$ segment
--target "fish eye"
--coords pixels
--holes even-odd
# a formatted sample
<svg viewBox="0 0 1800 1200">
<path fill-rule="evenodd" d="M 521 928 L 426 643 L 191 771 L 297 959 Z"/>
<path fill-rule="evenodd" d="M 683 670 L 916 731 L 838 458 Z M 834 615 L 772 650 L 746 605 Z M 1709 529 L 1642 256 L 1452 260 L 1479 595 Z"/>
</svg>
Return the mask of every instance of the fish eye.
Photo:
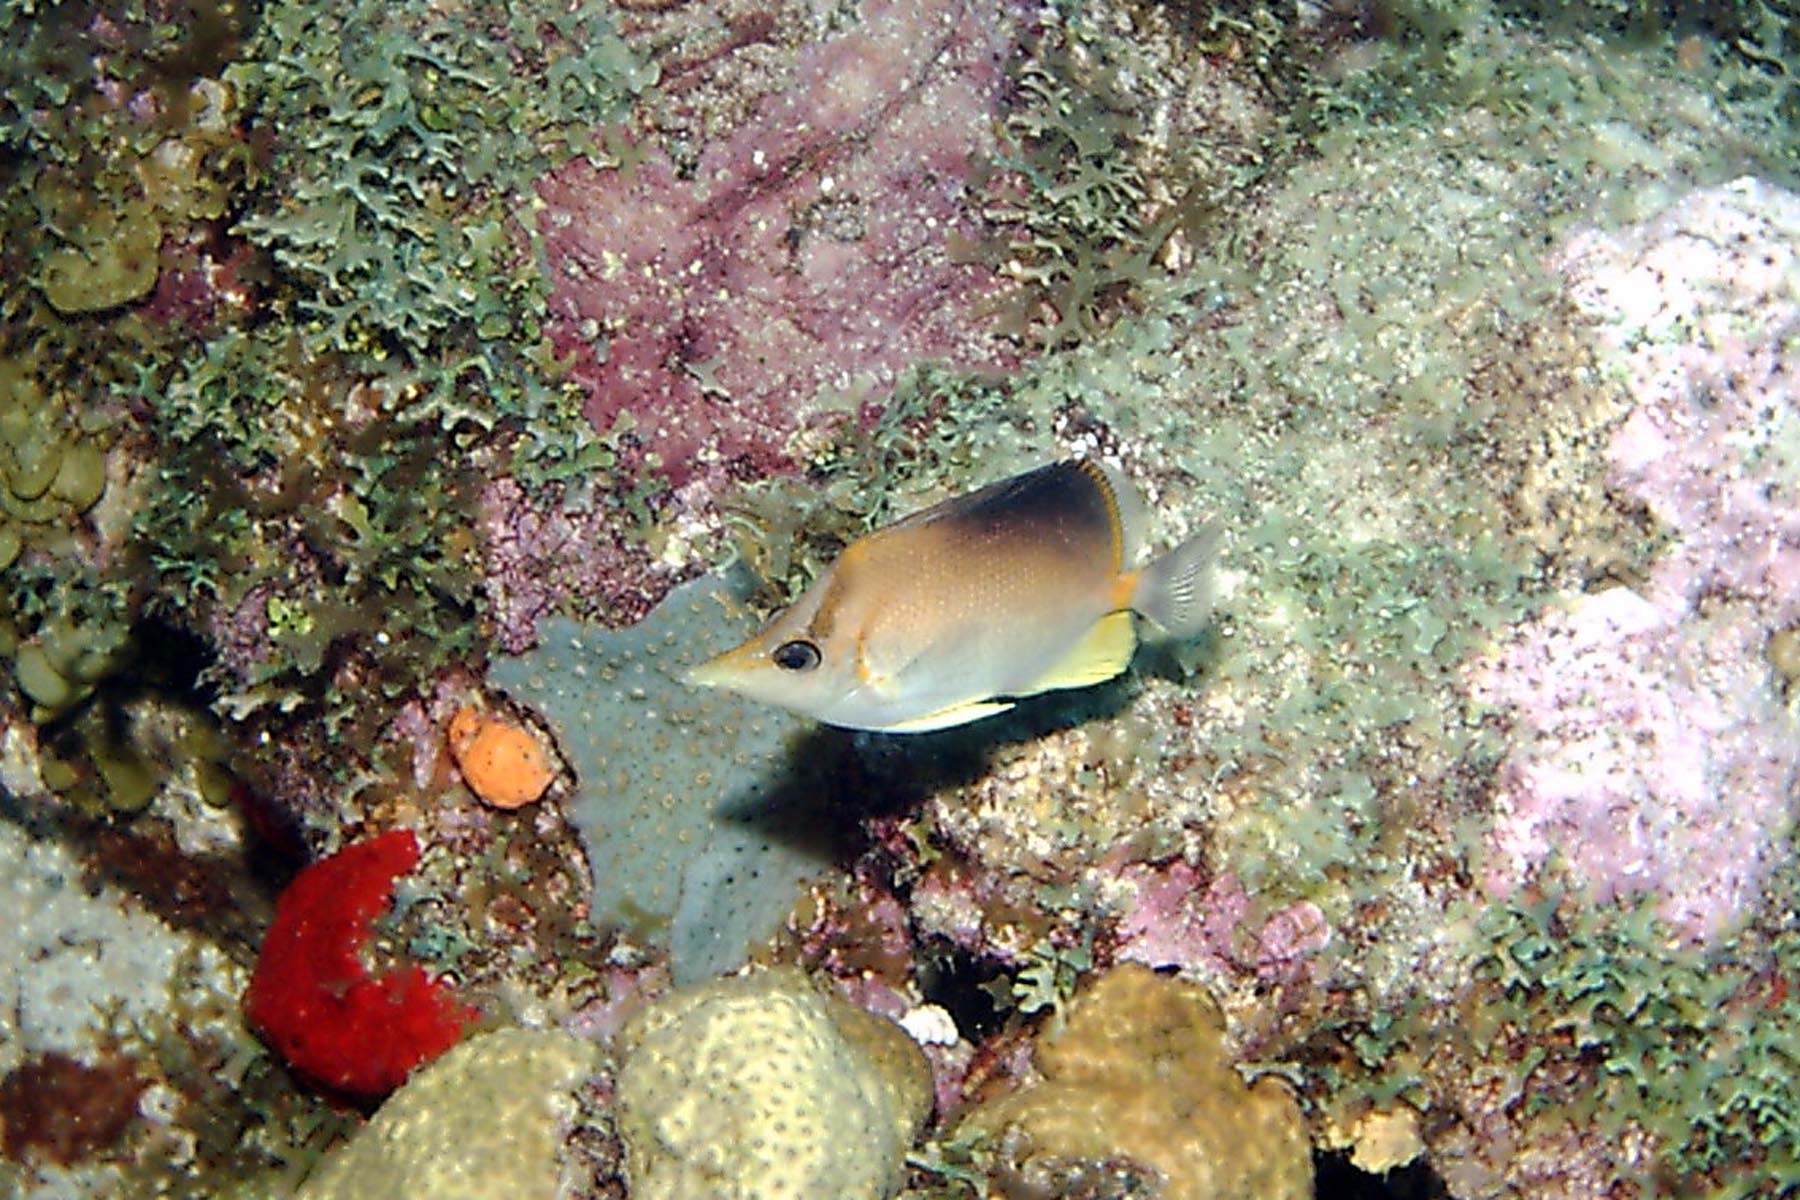
<svg viewBox="0 0 1800 1200">
<path fill-rule="evenodd" d="M 809 640 L 795 639 L 783 643 L 774 650 L 772 657 L 776 665 L 786 671 L 797 672 L 809 671 L 817 667 L 822 659 L 818 646 Z"/>
</svg>

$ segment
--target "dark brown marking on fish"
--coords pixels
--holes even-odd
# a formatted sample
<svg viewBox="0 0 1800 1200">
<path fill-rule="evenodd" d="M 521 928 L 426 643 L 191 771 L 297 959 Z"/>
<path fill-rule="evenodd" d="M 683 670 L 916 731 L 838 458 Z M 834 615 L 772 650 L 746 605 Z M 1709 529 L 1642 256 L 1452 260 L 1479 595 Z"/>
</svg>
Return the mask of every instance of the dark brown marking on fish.
<svg viewBox="0 0 1800 1200">
<path fill-rule="evenodd" d="M 1104 547 L 1113 574 L 1122 571 L 1125 551 L 1118 503 L 1105 472 L 1091 460 L 1071 460 L 1045 466 L 947 502 L 891 528 L 917 524 L 939 525 L 947 541 L 975 553 L 990 553 L 1001 546 L 1051 546 L 1070 558 L 1088 562 Z"/>
</svg>

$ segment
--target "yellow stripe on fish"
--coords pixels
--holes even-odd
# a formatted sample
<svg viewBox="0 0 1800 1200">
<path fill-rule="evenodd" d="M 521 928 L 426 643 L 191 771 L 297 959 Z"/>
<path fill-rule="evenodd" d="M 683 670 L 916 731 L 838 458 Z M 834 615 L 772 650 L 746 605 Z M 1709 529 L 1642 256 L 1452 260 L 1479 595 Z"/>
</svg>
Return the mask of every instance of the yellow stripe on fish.
<svg viewBox="0 0 1800 1200">
<path fill-rule="evenodd" d="M 1118 472 L 1091 459 L 1076 459 L 1045 466 L 936 505 L 855 541 L 816 583 L 747 642 L 691 670 L 690 682 L 723 688 L 842 727 L 893 732 L 919 732 L 953 727 L 1009 709 L 1018 699 L 1049 690 L 1090 686 L 1125 670 L 1137 646 L 1134 610 L 1178 638 L 1203 629 L 1210 610 L 1209 568 L 1216 549 L 1216 530 L 1205 529 L 1140 570 L 1136 568 L 1144 514 L 1135 492 Z"/>
</svg>

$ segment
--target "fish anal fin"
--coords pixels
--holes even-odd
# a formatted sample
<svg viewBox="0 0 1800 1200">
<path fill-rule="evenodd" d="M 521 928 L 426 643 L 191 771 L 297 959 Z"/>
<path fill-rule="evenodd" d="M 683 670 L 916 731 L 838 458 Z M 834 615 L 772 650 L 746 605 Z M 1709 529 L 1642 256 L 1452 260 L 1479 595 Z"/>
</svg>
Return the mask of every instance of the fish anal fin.
<svg viewBox="0 0 1800 1200">
<path fill-rule="evenodd" d="M 1097 621 L 1068 652 L 1026 690 L 1024 694 L 1051 690 L 1085 687 L 1113 678 L 1125 669 L 1135 652 L 1137 641 L 1132 611 L 1123 609 L 1111 613 Z"/>
<path fill-rule="evenodd" d="M 881 732 L 902 733 L 914 733 L 929 732 L 958 726 L 1009 710 L 1015 703 L 1010 700 L 983 699 L 962 702 L 904 722 L 883 727 Z"/>
</svg>

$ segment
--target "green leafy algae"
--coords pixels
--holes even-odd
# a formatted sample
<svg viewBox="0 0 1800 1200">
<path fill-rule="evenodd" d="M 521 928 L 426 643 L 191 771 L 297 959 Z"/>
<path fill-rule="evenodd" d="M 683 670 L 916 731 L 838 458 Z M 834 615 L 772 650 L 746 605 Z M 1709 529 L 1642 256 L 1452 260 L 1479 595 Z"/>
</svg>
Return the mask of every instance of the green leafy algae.
<svg viewBox="0 0 1800 1200">
<path fill-rule="evenodd" d="M 218 631 L 226 652 L 213 672 L 226 713 L 322 715 L 326 729 L 367 750 L 393 704 L 481 645 L 481 598 L 476 582 L 475 492 L 483 478 L 510 468 L 529 488 L 574 502 L 604 481 L 612 453 L 588 426 L 543 343 L 533 187 L 540 174 L 587 148 L 587 130 L 615 119 L 652 77 L 626 54 L 604 5 L 545 15 L 514 6 L 345 6 L 292 2 L 265 8 L 256 36 L 224 76 L 248 123 L 274 154 L 245 190 L 238 232 L 269 252 L 276 270 L 266 301 L 279 321 L 231 324 L 166 364 L 151 365 L 126 392 L 150 413 L 159 466 L 138 524 L 158 612 L 177 622 Z"/>
<path fill-rule="evenodd" d="M 551 11 L 522 4 L 443 3 L 426 9 L 377 3 L 341 5 L 295 1 L 266 8 L 257 42 L 227 77 L 243 90 L 246 108 L 280 139 L 271 187 L 241 228 L 296 278 L 295 312 L 325 344 L 344 350 L 405 346 L 424 352 L 452 333 L 536 343 L 544 305 L 532 188 L 537 179 L 568 156 L 589 151 L 589 131 L 621 119 L 632 96 L 654 81 L 654 73 L 636 63 L 614 32 L 610 6 L 595 3 Z"/>
<path fill-rule="evenodd" d="M 241 718 L 265 707 L 287 712 L 304 705 L 335 729 L 355 719 L 378 724 L 381 699 L 392 700 L 474 650 L 478 640 L 472 464 L 448 455 L 430 392 L 405 378 L 348 379 L 301 347 L 250 333 L 218 337 L 170 383 L 159 411 L 163 465 L 137 526 L 158 588 L 152 604 L 158 611 L 198 623 L 233 622 L 259 643 L 248 658 L 230 657 L 215 669 L 223 709 Z M 325 669 L 361 662 L 347 677 Z"/>
<path fill-rule="evenodd" d="M 1531 1081 L 1525 1102 L 1529 1111 L 1563 1114 L 1578 1122 L 1597 1122 L 1610 1138 L 1634 1124 L 1656 1136 L 1662 1166 L 1680 1178 L 1680 1195 L 1779 1195 L 1800 1184 L 1800 1131 L 1792 1122 L 1792 1081 L 1800 1060 L 1800 998 L 1788 971 L 1800 951 L 1800 935 L 1790 928 L 1747 932 L 1708 952 L 1687 946 L 1657 919 L 1651 899 L 1630 910 L 1595 907 L 1549 895 L 1538 901 L 1497 904 L 1479 918 L 1478 930 L 1489 946 L 1477 961 L 1479 975 L 1501 991 L 1490 1019 L 1495 1053 L 1530 1055 L 1516 1067 Z M 1748 1163 L 1765 1185 L 1749 1194 L 1735 1169 Z"/>
</svg>

